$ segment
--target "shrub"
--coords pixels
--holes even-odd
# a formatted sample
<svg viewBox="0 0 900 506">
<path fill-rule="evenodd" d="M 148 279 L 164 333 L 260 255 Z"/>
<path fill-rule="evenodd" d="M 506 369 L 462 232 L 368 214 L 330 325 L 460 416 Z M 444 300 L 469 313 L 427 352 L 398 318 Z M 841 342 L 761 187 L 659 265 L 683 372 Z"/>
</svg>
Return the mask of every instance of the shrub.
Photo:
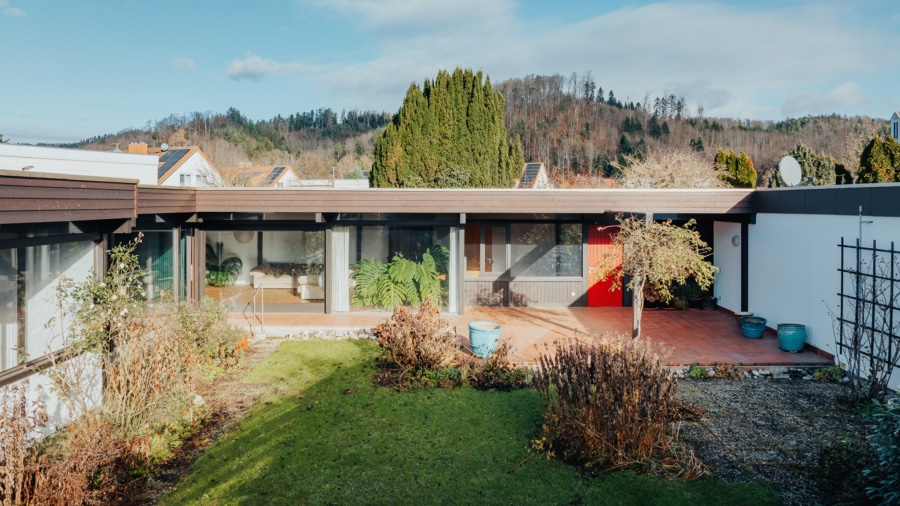
<svg viewBox="0 0 900 506">
<path fill-rule="evenodd" d="M 862 473 L 875 481 L 876 485 L 865 488 L 869 497 L 884 505 L 900 505 L 900 403 L 895 403 L 888 405 L 884 412 L 874 415 L 874 431 L 868 438 L 875 449 L 878 462 L 877 468 L 865 469 Z"/>
<path fill-rule="evenodd" d="M 207 299 L 199 307 L 171 300 L 150 310 L 141 299 L 141 272 L 134 249 L 140 237 L 133 243 L 115 247 L 110 253 L 110 268 L 102 281 L 92 277 L 79 283 L 62 278 L 56 296 L 58 320 L 49 321 L 48 328 L 60 328 L 55 345 L 62 353 L 48 355 L 54 364 L 45 371 L 61 401 L 65 403 L 72 422 L 40 444 L 22 438 L 30 436 L 41 419 L 38 408 L 23 418 L 24 405 L 4 403 L 0 415 L 0 448 L 17 448 L 24 453 L 0 457 L 0 500 L 13 489 L 29 504 L 78 504 L 102 501 L 101 494 L 112 491 L 125 474 L 146 474 L 151 467 L 171 454 L 170 449 L 206 408 L 193 406 L 194 394 L 204 379 L 234 362 L 238 343 L 243 334 L 226 323 L 222 307 Z M 14 418 L 7 416 L 7 406 L 15 411 Z M 16 419 L 18 425 L 10 425 L 8 419 Z M 98 406 L 98 391 L 103 397 Z"/>
<path fill-rule="evenodd" d="M 507 338 L 501 337 L 496 350 L 490 358 L 483 359 L 472 356 L 469 363 L 465 369 L 467 373 L 466 382 L 475 388 L 481 390 L 496 390 L 507 391 L 528 387 L 532 376 L 527 369 L 520 367 L 515 367 L 508 358 L 511 347 Z"/>
<path fill-rule="evenodd" d="M 659 350 L 643 339 L 631 339 L 623 334 L 592 335 L 590 339 L 577 338 L 572 343 L 558 343 L 555 353 L 542 354 L 533 383 L 542 396 L 547 408 L 544 417 L 542 438 L 536 441 L 535 447 L 565 461 L 608 469 L 653 467 L 652 460 L 675 448 L 674 441 L 667 434 L 667 427 L 674 410 L 675 380 L 666 369 Z M 682 462 L 692 462 L 680 471 L 684 476 L 697 477 L 700 468 L 691 458 L 682 454 L 675 457 Z"/>
<path fill-rule="evenodd" d="M 386 352 L 388 359 L 401 368 L 401 375 L 411 372 L 427 370 L 438 370 L 455 365 L 457 352 L 455 331 L 450 327 L 448 322 L 440 317 L 440 309 L 434 306 L 430 301 L 426 301 L 415 313 L 409 307 L 403 306 L 395 309 L 390 319 L 383 322 L 372 330 L 379 344 Z"/>
<path fill-rule="evenodd" d="M 818 465 L 811 471 L 811 475 L 825 494 L 836 504 L 867 504 L 865 493 L 866 486 L 869 482 L 864 475 L 864 468 L 875 464 L 874 454 L 870 445 L 845 437 L 840 437 L 835 441 L 828 443 L 820 451 L 818 457 Z"/>
<path fill-rule="evenodd" d="M 706 367 L 694 363 L 691 364 L 689 369 L 688 374 L 691 379 L 697 380 L 704 379 L 708 378 L 708 371 Z"/>
<path fill-rule="evenodd" d="M 29 402 L 26 396 L 27 381 L 15 386 L 3 388 L 0 397 L 0 505 L 25 504 L 30 502 L 36 466 L 34 456 L 31 450 L 37 442 L 40 429 L 46 425 L 47 417 L 42 404 Z"/>
</svg>

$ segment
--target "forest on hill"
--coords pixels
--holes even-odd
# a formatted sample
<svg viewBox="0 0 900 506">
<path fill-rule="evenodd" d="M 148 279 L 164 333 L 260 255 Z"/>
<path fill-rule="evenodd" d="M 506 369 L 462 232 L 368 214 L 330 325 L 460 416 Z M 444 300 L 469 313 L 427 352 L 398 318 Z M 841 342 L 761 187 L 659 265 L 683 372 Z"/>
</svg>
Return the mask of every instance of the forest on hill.
<svg viewBox="0 0 900 506">
<path fill-rule="evenodd" d="M 816 153 L 831 156 L 837 163 L 856 168 L 862 148 L 874 135 L 887 133 L 888 121 L 881 119 L 833 115 L 790 118 L 778 122 L 754 120 L 704 117 L 702 106 L 688 104 L 683 97 L 672 95 L 653 97 L 646 95 L 639 101 L 617 99 L 614 90 L 606 90 L 589 74 L 532 76 L 500 82 L 496 87 L 506 98 L 505 124 L 511 133 L 520 135 L 526 161 L 544 161 L 556 179 L 564 181 L 579 175 L 615 175 L 615 161 L 621 162 L 623 156 L 640 152 L 674 149 L 706 152 L 711 165 L 718 150 L 744 151 L 752 160 L 759 175 L 758 185 L 767 186 L 773 171 L 782 156 L 802 142 Z"/>
<path fill-rule="evenodd" d="M 222 169 L 236 168 L 241 163 L 250 162 L 257 165 L 291 165 L 304 178 L 331 178 L 332 167 L 340 178 L 352 171 L 368 171 L 372 163 L 371 157 L 376 136 L 391 119 L 391 113 L 351 110 L 339 114 L 328 108 L 296 113 L 283 117 L 279 115 L 271 119 L 255 121 L 246 117 L 233 107 L 224 113 L 200 112 L 171 116 L 155 122 L 148 122 L 146 126 L 87 139 L 70 147 L 111 151 L 117 146 L 124 151 L 129 143 L 145 142 L 154 147 L 164 143 L 174 146 L 198 145 L 210 158 L 216 167 Z"/>
<path fill-rule="evenodd" d="M 655 97 L 648 94 L 637 100 L 603 87 L 589 72 L 584 74 L 533 76 L 506 80 L 493 86 L 506 100 L 503 122 L 510 136 L 520 135 L 525 162 L 544 162 L 555 179 L 565 185 L 581 176 L 614 176 L 619 164 L 629 155 L 672 149 L 700 151 L 711 163 L 718 150 L 744 151 L 751 158 L 759 176 L 757 185 L 768 186 L 780 158 L 801 143 L 853 171 L 859 163 L 860 152 L 873 135 L 887 133 L 887 120 L 856 116 L 822 115 L 773 121 L 705 117 L 702 105 L 687 103 L 685 99 L 671 94 Z M 170 146 L 199 145 L 219 168 L 228 168 L 246 162 L 264 165 L 291 164 L 303 178 L 330 177 L 333 166 L 337 176 L 371 169 L 375 140 L 391 121 L 393 113 L 355 110 L 336 112 L 328 108 L 253 121 L 232 107 L 224 113 L 196 112 L 168 117 L 138 128 L 88 139 L 71 147 L 107 150 L 133 142 L 147 142 L 155 147 L 166 141 Z"/>
</svg>

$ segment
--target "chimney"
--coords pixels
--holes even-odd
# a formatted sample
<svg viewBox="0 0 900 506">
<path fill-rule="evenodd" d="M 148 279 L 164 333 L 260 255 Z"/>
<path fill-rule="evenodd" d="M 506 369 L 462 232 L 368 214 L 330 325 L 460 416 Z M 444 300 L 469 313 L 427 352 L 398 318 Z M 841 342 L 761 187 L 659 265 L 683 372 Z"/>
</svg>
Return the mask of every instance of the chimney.
<svg viewBox="0 0 900 506">
<path fill-rule="evenodd" d="M 137 154 L 148 154 L 148 145 L 145 143 L 130 143 L 128 146 L 128 153 Z"/>
</svg>

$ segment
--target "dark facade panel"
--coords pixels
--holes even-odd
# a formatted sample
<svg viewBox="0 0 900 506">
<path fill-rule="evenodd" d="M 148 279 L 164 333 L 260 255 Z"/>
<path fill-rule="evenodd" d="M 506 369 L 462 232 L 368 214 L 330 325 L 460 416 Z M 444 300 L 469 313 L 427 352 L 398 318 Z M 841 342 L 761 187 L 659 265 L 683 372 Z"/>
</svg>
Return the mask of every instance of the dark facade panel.
<svg viewBox="0 0 900 506">
<path fill-rule="evenodd" d="M 0 175 L 0 224 L 127 219 L 136 217 L 136 180 L 95 179 L 74 179 L 44 175 L 25 176 Z"/>
<path fill-rule="evenodd" d="M 150 186 L 140 186 L 138 189 L 138 201 L 137 206 L 138 214 L 162 214 L 185 213 L 195 213 L 197 205 L 196 202 L 196 189 L 192 188 L 173 188 Z"/>
<path fill-rule="evenodd" d="M 841 215 L 858 215 L 860 206 L 864 215 L 871 216 L 900 217 L 900 184 L 896 183 L 879 184 L 842 185 L 826 187 L 809 187 L 766 189 L 757 189 L 757 211 L 762 213 Z"/>
</svg>

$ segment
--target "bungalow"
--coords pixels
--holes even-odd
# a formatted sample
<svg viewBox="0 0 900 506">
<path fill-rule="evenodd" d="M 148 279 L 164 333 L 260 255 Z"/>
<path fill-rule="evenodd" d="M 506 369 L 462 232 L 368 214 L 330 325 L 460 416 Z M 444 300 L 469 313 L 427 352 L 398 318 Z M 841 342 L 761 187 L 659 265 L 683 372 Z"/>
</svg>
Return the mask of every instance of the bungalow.
<svg viewBox="0 0 900 506">
<path fill-rule="evenodd" d="M 827 353 L 836 354 L 831 312 L 838 308 L 847 289 L 841 270 L 857 256 L 842 244 L 891 244 L 900 238 L 900 183 L 771 189 L 540 189 L 524 192 L 513 189 L 456 190 L 317 188 L 205 188 L 162 186 L 131 179 L 70 176 L 21 169 L 41 162 L 18 155 L 14 162 L 0 160 L 0 166 L 14 169 L 0 171 L 0 304 L 0 385 L 21 380 L 53 349 L 51 330 L 44 328 L 53 311 L 46 302 L 61 274 L 78 280 L 105 269 L 105 250 L 142 232 L 145 238 L 137 252 L 146 271 L 147 297 L 152 303 L 163 290 L 190 301 L 207 295 L 235 300 L 240 310 L 253 304 L 256 291 L 265 291 L 264 312 L 346 313 L 378 309 L 372 299 L 358 296 L 359 270 L 372 261 L 389 263 L 400 257 L 416 262 L 435 260 L 446 313 L 463 313 L 471 306 L 621 306 L 628 303 L 627 293 L 613 292 L 591 272 L 611 239 L 597 227 L 614 224 L 618 213 L 652 215 L 654 219 L 697 220 L 699 232 L 713 248 L 713 262 L 721 269 L 714 288 L 721 308 L 733 312 L 751 310 L 775 322 L 805 322 L 809 344 Z M 242 266 L 231 286 L 207 286 L 205 272 L 211 254 L 214 261 L 237 256 Z"/>
</svg>

